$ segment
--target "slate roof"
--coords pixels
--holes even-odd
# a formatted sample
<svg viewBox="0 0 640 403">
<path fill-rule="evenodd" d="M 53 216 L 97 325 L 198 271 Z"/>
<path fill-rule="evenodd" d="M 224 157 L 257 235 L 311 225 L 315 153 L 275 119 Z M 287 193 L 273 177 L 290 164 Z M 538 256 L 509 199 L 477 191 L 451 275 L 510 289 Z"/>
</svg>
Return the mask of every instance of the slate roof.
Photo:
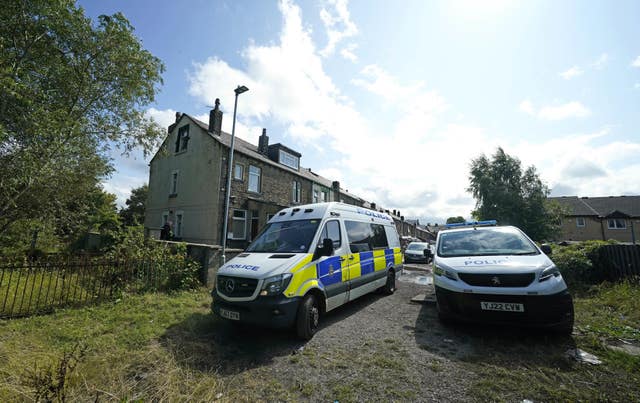
<svg viewBox="0 0 640 403">
<path fill-rule="evenodd" d="M 299 170 L 293 169 L 269 159 L 266 155 L 259 153 L 257 146 L 236 136 L 234 143 L 234 152 L 240 152 L 250 157 L 284 170 L 285 170 L 331 189 L 333 181 L 323 177 L 312 171 L 311 169 L 300 166 Z M 220 137 L 208 131 L 208 124 L 201 121 L 188 114 L 182 114 L 187 116 L 199 126 L 206 133 L 215 140 L 227 147 L 230 147 L 231 141 L 231 134 L 221 131 Z M 340 192 L 345 195 L 368 204 L 365 200 L 341 188 Z"/>
<path fill-rule="evenodd" d="M 557 201 L 569 209 L 571 216 L 596 216 L 605 217 L 616 211 L 620 212 L 632 217 L 640 217 L 640 196 L 619 196 L 597 197 L 588 197 L 567 196 L 563 197 L 551 197 L 548 199 Z"/>
</svg>

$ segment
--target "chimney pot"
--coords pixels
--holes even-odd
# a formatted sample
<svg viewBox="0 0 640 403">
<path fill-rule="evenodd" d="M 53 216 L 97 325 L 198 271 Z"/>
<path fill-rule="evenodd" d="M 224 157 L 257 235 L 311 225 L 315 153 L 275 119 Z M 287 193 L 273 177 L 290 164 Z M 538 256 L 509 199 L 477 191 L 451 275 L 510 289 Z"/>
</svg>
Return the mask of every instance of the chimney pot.
<svg viewBox="0 0 640 403">
<path fill-rule="evenodd" d="M 259 138 L 258 147 L 258 151 L 259 153 L 264 155 L 268 155 L 269 142 L 269 138 L 266 133 L 267 131 L 265 127 L 264 129 L 263 127 L 261 136 Z"/>
<path fill-rule="evenodd" d="M 223 113 L 219 108 L 220 102 L 219 98 L 216 98 L 215 103 L 215 108 L 210 111 L 209 122 L 209 126 L 208 128 L 209 132 L 213 133 L 220 136 L 221 131 L 222 117 Z"/>
</svg>

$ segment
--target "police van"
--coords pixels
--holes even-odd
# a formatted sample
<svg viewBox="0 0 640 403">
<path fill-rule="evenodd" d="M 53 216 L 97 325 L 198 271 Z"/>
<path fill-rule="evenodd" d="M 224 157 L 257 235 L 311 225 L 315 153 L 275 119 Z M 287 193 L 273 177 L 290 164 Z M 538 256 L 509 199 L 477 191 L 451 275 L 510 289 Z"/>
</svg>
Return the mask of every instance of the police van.
<svg viewBox="0 0 640 403">
<path fill-rule="evenodd" d="M 569 335 L 573 330 L 574 315 L 572 298 L 558 269 L 547 255 L 552 252 L 549 246 L 538 247 L 524 232 L 514 226 L 496 226 L 495 220 L 478 222 L 453 224 L 438 233 L 433 261 L 433 273 L 438 315 L 442 321 L 455 320 L 525 325 L 550 328 Z"/>
<path fill-rule="evenodd" d="M 233 321 L 275 327 L 294 327 L 301 338 L 310 339 L 316 332 L 321 315 L 376 289 L 391 295 L 396 289 L 396 276 L 402 271 L 403 263 L 399 239 L 393 219 L 387 214 L 337 202 L 296 206 L 283 209 L 274 216 L 246 250 L 222 266 L 217 273 L 212 305 L 213 312 L 223 318 Z"/>
</svg>

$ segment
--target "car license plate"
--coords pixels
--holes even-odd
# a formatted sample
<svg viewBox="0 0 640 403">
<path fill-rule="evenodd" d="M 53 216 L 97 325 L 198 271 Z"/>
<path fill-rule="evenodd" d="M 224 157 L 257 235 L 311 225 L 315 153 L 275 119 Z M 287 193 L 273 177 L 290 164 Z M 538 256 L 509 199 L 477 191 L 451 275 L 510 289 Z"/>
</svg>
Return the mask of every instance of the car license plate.
<svg viewBox="0 0 640 403">
<path fill-rule="evenodd" d="M 220 311 L 220 316 L 223 316 L 221 317 L 233 320 L 239 320 L 240 318 L 239 312 L 231 311 L 224 309 L 221 308 Z"/>
<path fill-rule="evenodd" d="M 519 303 L 494 302 L 481 302 L 481 309 L 484 310 L 498 311 L 515 312 L 524 312 L 524 305 Z"/>
</svg>

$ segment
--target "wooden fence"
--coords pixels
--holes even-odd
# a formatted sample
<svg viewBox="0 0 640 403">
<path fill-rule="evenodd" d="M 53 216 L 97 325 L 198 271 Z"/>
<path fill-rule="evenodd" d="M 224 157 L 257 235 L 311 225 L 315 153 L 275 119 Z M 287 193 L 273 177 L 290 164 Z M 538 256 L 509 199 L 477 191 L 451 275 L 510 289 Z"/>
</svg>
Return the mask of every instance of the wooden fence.
<svg viewBox="0 0 640 403">
<path fill-rule="evenodd" d="M 180 269 L 181 262 L 142 260 L 112 261 L 83 258 L 49 259 L 42 260 L 0 261 L 0 318 L 20 317 L 49 312 L 58 307 L 86 305 L 116 297 L 121 291 L 134 292 L 161 290 L 166 287 L 171 274 Z"/>
<path fill-rule="evenodd" d="M 608 274 L 611 279 L 618 279 L 636 276 L 640 276 L 640 245 L 605 245 L 600 249 L 601 259 L 605 261 L 609 272 Z"/>
</svg>

